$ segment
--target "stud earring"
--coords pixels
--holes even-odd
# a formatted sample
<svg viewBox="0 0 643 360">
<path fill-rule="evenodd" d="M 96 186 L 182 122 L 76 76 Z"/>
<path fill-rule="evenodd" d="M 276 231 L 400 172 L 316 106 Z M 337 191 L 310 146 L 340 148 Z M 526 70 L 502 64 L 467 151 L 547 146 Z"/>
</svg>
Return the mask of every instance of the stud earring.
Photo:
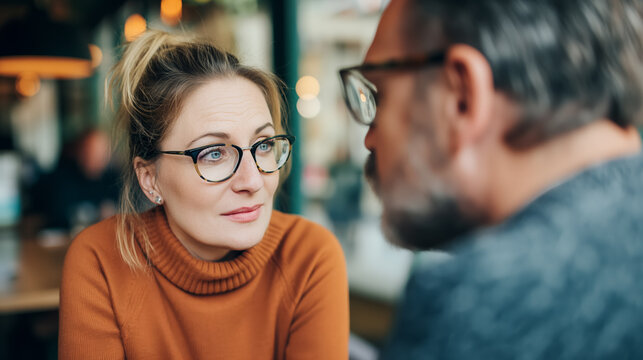
<svg viewBox="0 0 643 360">
<path fill-rule="evenodd" d="M 160 196 L 156 196 L 155 201 L 156 203 L 160 205 L 161 203 L 162 205 L 162 198 Z"/>
</svg>

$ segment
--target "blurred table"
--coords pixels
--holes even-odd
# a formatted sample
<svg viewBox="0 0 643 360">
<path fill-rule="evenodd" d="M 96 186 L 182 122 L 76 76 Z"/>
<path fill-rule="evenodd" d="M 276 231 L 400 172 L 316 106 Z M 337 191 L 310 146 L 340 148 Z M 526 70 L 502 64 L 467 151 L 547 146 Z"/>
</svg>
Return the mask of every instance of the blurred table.
<svg viewBox="0 0 643 360">
<path fill-rule="evenodd" d="M 2 239 L 2 253 L 0 257 L 0 264 L 3 278 L 0 282 L 0 314 L 18 313 L 49 310 L 58 308 L 59 302 L 59 291 L 64 257 L 70 242 L 68 238 L 60 235 L 28 239 L 8 238 L 5 233 Z M 12 277 L 8 272 L 15 273 Z M 15 243 L 7 243 L 11 240 Z"/>
</svg>

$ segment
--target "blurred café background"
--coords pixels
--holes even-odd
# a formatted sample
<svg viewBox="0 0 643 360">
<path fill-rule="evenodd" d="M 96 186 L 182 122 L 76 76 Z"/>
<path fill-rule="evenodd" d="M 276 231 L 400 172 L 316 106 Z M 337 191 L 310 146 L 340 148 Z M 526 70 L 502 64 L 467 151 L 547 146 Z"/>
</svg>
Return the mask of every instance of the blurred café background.
<svg viewBox="0 0 643 360">
<path fill-rule="evenodd" d="M 114 213 L 119 189 L 119 148 L 110 146 L 113 112 L 104 102 L 104 83 L 107 72 L 117 60 L 123 44 L 148 28 L 197 33 L 238 55 L 247 64 L 276 72 L 288 85 L 290 132 L 298 137 L 292 174 L 279 197 L 278 208 L 300 214 L 332 229 L 345 249 L 351 292 L 351 331 L 355 336 L 351 349 L 357 358 L 369 359 L 369 351 L 381 345 L 391 325 L 393 310 L 412 264 L 421 260 L 386 243 L 379 228 L 379 204 L 361 175 L 367 153 L 362 144 L 367 129 L 353 122 L 344 108 L 337 73 L 337 69 L 361 62 L 387 0 L 13 0 L 0 0 L 0 359 L 52 359 L 56 358 L 58 289 L 65 251 L 76 233 L 91 224 Z"/>
</svg>

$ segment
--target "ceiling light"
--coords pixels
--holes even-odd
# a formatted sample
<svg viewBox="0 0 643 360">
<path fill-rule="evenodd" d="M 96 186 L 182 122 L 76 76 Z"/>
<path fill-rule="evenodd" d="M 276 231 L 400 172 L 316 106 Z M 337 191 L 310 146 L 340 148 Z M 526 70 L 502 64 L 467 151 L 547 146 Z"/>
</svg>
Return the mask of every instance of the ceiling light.
<svg viewBox="0 0 643 360">
<path fill-rule="evenodd" d="M 0 29 L 0 76 L 9 76 L 14 77 L 26 73 L 33 74 L 40 78 L 52 78 L 65 79 L 82 78 L 90 76 L 92 71 L 90 54 L 87 41 L 82 30 L 63 23 L 54 22 L 44 13 L 36 12 L 22 19 L 10 22 Z"/>
</svg>

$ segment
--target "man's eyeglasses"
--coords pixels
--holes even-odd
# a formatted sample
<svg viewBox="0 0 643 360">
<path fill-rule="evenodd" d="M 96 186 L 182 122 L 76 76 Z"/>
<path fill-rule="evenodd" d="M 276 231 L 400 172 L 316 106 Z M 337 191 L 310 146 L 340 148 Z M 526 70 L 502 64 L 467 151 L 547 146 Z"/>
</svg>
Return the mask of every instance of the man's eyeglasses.
<svg viewBox="0 0 643 360">
<path fill-rule="evenodd" d="M 367 125 L 371 125 L 376 116 L 377 100 L 377 87 L 366 78 L 362 73 L 375 70 L 399 70 L 420 68 L 422 67 L 442 64 L 446 55 L 442 52 L 434 52 L 422 56 L 400 60 L 395 60 L 377 64 L 367 63 L 357 66 L 341 69 L 339 72 L 342 84 L 344 98 L 347 106 L 352 116 L 360 123 Z"/>
<path fill-rule="evenodd" d="M 249 150 L 253 158 L 258 169 L 264 173 L 272 173 L 278 170 L 285 165 L 291 153 L 295 137 L 288 135 L 277 135 L 257 142 L 249 147 L 240 147 L 236 145 L 223 143 L 208 145 L 182 151 L 159 151 L 163 154 L 180 155 L 188 156 L 192 158 L 197 174 L 204 180 L 210 182 L 222 182 L 230 178 L 237 170 L 241 162 L 244 150 Z"/>
</svg>

